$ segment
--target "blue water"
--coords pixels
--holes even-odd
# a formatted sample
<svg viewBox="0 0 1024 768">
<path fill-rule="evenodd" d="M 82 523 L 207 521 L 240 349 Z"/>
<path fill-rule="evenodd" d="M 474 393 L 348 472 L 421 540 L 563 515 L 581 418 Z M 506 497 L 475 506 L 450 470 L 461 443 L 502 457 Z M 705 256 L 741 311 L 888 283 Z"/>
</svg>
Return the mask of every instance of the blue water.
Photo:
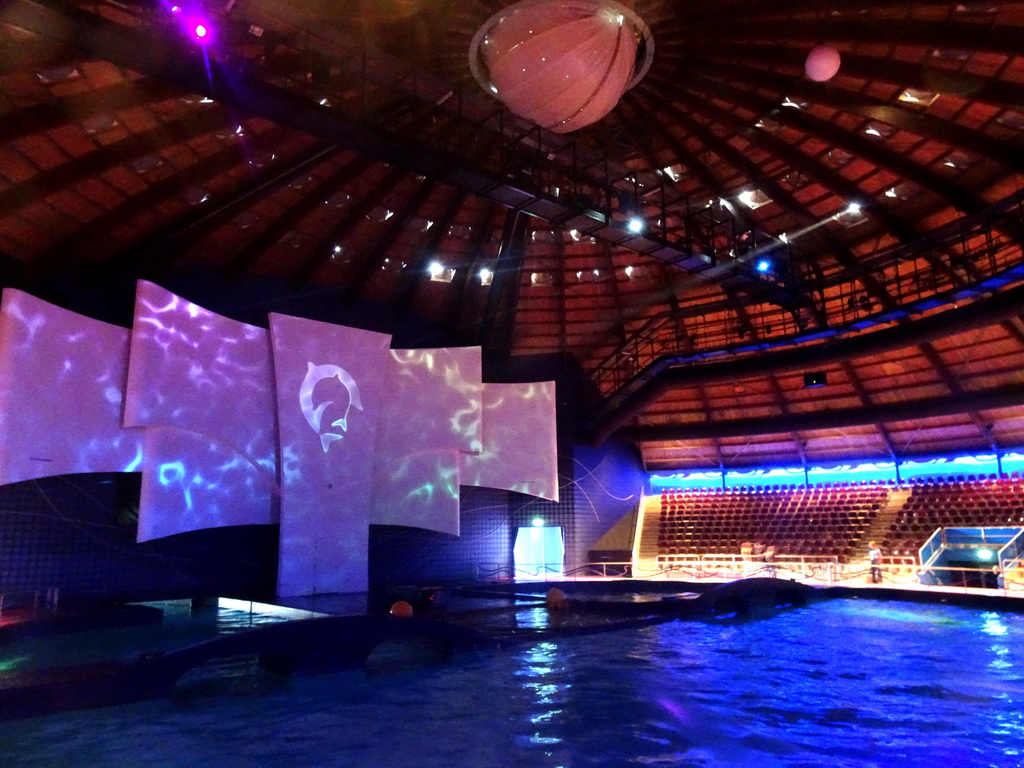
<svg viewBox="0 0 1024 768">
<path fill-rule="evenodd" d="M 355 671 L 282 681 L 257 670 L 212 671 L 213 678 L 189 677 L 170 700 L 0 724 L 0 766 L 269 766 L 391 766 L 577 768 L 627 766 L 737 766 L 817 768 L 1024 766 L 1024 617 L 941 606 L 849 600 L 824 603 L 764 621 L 728 626 L 675 622 L 643 629 L 548 641 L 454 657 L 444 664 L 378 673 Z"/>
</svg>

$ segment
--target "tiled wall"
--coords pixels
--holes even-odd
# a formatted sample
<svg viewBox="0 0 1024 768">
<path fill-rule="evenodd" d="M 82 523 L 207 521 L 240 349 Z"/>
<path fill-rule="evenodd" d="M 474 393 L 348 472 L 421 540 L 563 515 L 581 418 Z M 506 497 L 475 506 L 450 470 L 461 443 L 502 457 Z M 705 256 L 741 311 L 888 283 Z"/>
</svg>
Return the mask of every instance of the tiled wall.
<svg viewBox="0 0 1024 768">
<path fill-rule="evenodd" d="M 491 489 L 462 487 L 460 491 L 461 513 L 459 537 L 417 529 L 393 526 L 371 526 L 369 549 L 369 579 L 371 587 L 408 584 L 464 582 L 506 573 L 511 564 L 509 492 Z"/>
<path fill-rule="evenodd" d="M 633 446 L 608 443 L 599 447 L 575 445 L 573 469 L 575 504 L 575 536 L 572 556 L 576 562 L 586 562 L 595 543 L 622 518 L 637 508 L 643 495 L 649 492 L 649 481 L 638 452 Z"/>
<path fill-rule="evenodd" d="M 268 597 L 274 592 L 277 530 L 270 526 L 250 526 L 202 531 L 136 545 L 132 506 L 137 490 L 137 475 L 95 474 L 48 478 L 0 487 L 0 591 L 8 605 L 59 588 L 61 603 L 83 599 L 151 599 L 205 595 Z"/>
</svg>

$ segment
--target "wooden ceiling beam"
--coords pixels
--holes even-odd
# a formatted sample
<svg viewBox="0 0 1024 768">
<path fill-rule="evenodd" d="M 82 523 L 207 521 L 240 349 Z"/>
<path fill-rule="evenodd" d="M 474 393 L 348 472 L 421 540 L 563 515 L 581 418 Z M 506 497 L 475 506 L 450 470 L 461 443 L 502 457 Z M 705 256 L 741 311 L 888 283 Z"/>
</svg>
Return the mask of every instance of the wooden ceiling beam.
<svg viewBox="0 0 1024 768">
<path fill-rule="evenodd" d="M 284 128 L 274 128 L 262 134 L 248 147 L 235 143 L 203 158 L 175 174 L 155 183 L 84 224 L 66 237 L 61 238 L 40 253 L 29 266 L 26 275 L 29 285 L 38 284 L 54 271 L 65 271 L 75 264 L 82 250 L 109 239 L 107 235 L 125 221 L 146 213 L 159 206 L 169 197 L 173 197 L 194 186 L 201 186 L 211 179 L 230 172 L 254 153 L 280 145 L 291 133 Z M 205 209 L 194 211 L 193 216 L 201 218 L 209 212 Z M 134 250 L 134 245 L 126 250 Z"/>
<path fill-rule="evenodd" d="M 295 230 L 300 221 L 342 188 L 375 165 L 374 159 L 361 155 L 345 162 L 342 166 L 312 185 L 301 198 L 275 219 L 261 232 L 250 240 L 232 256 L 224 270 L 229 279 L 237 278 L 258 261 L 261 256 L 287 234 Z"/>
<path fill-rule="evenodd" d="M 375 241 L 372 251 L 364 255 L 353 278 L 341 290 L 342 301 L 351 304 L 358 300 L 366 283 L 375 269 L 379 269 L 382 259 L 392 257 L 391 252 L 398 240 L 405 232 L 410 220 L 417 215 L 437 186 L 433 180 L 423 179 L 418 187 L 403 203 L 399 210 L 388 220 L 386 229 L 381 237 Z"/>
<path fill-rule="evenodd" d="M 307 253 L 305 258 L 292 275 L 290 282 L 293 290 L 297 290 L 308 282 L 322 265 L 335 255 L 335 249 L 361 224 L 365 222 L 367 217 L 396 187 L 407 174 L 402 168 L 391 168 L 368 190 L 352 203 L 340 220 L 331 227 Z"/>
<path fill-rule="evenodd" d="M 132 135 L 110 144 L 99 145 L 95 150 L 71 159 L 0 192 L 0 216 L 8 215 L 66 188 L 73 187 L 88 179 L 102 175 L 114 168 L 130 164 L 137 159 L 150 155 L 156 155 L 172 146 L 188 142 L 225 127 L 227 118 L 223 110 L 212 110 L 160 124 L 149 130 Z"/>
<path fill-rule="evenodd" d="M 860 407 L 829 409 L 781 417 L 777 415 L 721 420 L 705 423 L 689 422 L 619 427 L 612 434 L 613 440 L 640 443 L 735 437 L 829 430 L 880 423 L 914 421 L 964 413 L 964 405 L 961 395 L 944 395 L 896 403 L 879 403 L 869 408 Z M 968 392 L 972 405 L 977 411 L 1024 406 L 1024 390 L 1018 384 Z"/>
</svg>

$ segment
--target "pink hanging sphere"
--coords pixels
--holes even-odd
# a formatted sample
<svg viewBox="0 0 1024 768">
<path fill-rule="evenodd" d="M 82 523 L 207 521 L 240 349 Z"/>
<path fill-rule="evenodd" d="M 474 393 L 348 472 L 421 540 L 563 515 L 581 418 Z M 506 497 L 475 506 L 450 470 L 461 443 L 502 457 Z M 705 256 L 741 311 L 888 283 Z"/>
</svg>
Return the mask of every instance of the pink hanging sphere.
<svg viewBox="0 0 1024 768">
<path fill-rule="evenodd" d="M 805 71 L 809 79 L 818 82 L 826 82 L 836 75 L 841 65 L 841 57 L 839 51 L 831 45 L 825 44 L 815 47 L 808 55 L 805 62 Z"/>
</svg>

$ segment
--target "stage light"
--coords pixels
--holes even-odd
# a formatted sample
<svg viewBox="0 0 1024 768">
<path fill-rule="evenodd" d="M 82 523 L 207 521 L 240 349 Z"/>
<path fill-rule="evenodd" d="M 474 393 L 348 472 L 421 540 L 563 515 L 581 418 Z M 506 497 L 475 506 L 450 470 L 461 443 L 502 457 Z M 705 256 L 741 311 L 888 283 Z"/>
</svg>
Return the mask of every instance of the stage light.
<svg viewBox="0 0 1024 768">
<path fill-rule="evenodd" d="M 815 388 L 822 387 L 827 385 L 827 373 L 823 371 L 812 371 L 804 374 L 804 388 Z"/>
<path fill-rule="evenodd" d="M 631 233 L 638 234 L 643 231 L 644 225 L 642 220 L 636 217 L 633 217 L 629 219 L 627 226 L 628 229 Z"/>
<path fill-rule="evenodd" d="M 986 561 L 991 560 L 994 554 L 992 550 L 982 548 L 984 549 L 978 549 L 976 554 L 978 559 Z"/>
<path fill-rule="evenodd" d="M 861 210 L 860 204 L 852 201 L 844 212 L 845 214 L 854 215 L 859 214 Z"/>
<path fill-rule="evenodd" d="M 435 278 L 440 276 L 444 271 L 444 266 L 440 263 L 436 261 L 432 261 L 428 267 L 430 275 Z"/>
<path fill-rule="evenodd" d="M 757 271 L 761 273 L 767 273 L 771 268 L 771 262 L 765 259 L 763 259 L 757 262 L 756 267 Z"/>
<path fill-rule="evenodd" d="M 545 523 L 544 519 L 540 517 L 537 517 L 532 520 L 532 525 L 535 527 L 544 527 Z"/>
<path fill-rule="evenodd" d="M 195 25 L 193 32 L 196 38 L 202 40 L 206 38 L 208 34 L 208 30 L 207 26 L 201 23 Z"/>
</svg>

